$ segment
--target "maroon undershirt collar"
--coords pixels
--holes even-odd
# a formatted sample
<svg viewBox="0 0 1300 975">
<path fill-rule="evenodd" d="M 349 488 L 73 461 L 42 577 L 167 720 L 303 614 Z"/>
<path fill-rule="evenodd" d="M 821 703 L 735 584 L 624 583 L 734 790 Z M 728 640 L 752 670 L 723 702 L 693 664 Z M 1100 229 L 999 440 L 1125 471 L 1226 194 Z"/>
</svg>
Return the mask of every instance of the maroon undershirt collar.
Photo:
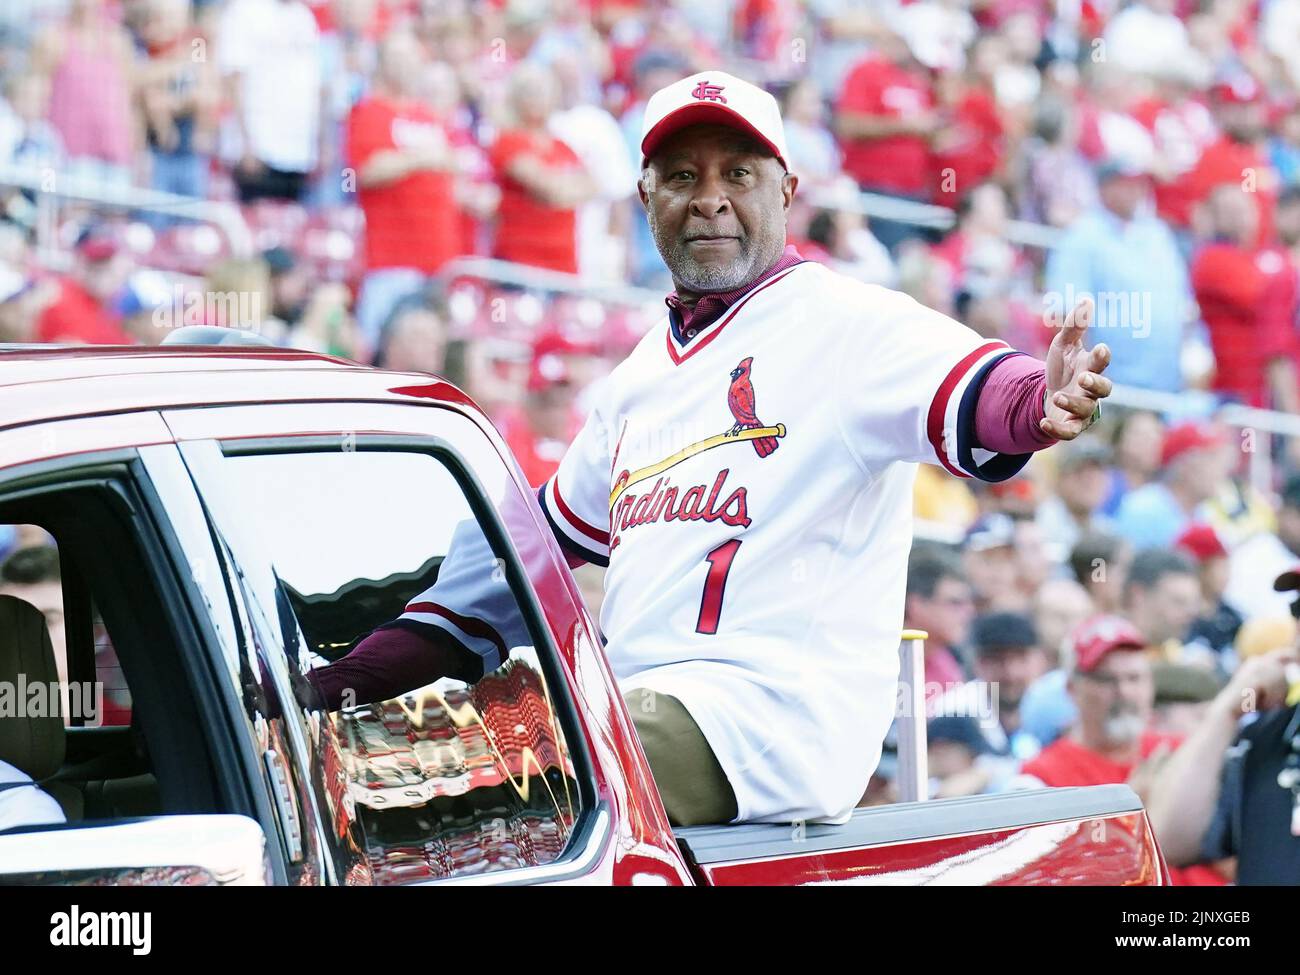
<svg viewBox="0 0 1300 975">
<path fill-rule="evenodd" d="M 665 301 L 670 311 L 670 325 L 679 343 L 685 343 L 714 322 L 733 304 L 756 287 L 778 273 L 805 261 L 793 245 L 787 245 L 779 259 L 762 274 L 753 280 L 731 291 L 702 294 L 693 307 L 682 302 L 675 291 L 667 296 Z"/>
</svg>

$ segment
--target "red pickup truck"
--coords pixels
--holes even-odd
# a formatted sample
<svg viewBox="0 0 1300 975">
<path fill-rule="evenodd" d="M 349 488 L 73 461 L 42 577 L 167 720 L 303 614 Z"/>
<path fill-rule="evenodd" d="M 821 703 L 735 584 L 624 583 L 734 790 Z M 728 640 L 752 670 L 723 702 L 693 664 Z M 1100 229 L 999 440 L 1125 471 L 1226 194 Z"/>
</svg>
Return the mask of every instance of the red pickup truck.
<svg viewBox="0 0 1300 975">
<path fill-rule="evenodd" d="M 432 376 L 386 372 L 315 354 L 263 348 L 173 346 L 156 349 L 13 349 L 0 353 L 0 530 L 57 546 L 63 627 L 17 627 L 0 638 L 0 682 L 32 687 L 66 674 L 68 718 L 33 712 L 0 717 L 22 733 L 0 734 L 0 762 L 26 775 L 62 812 L 15 823 L 0 792 L 0 883 L 387 884 L 1165 884 L 1169 878 L 1140 802 L 1126 786 L 1050 790 L 859 809 L 848 823 L 671 828 L 592 621 L 531 491 L 487 418 L 461 391 Z M 472 685 L 449 677 L 384 702 L 358 701 L 332 713 L 310 706 L 305 674 L 338 659 L 435 581 L 453 538 L 476 534 L 492 553 L 476 570 L 507 579 L 519 612 L 519 645 L 502 647 L 503 666 Z M 0 598 L 5 620 L 58 612 L 24 599 L 21 585 Z M 467 639 L 488 639 L 462 617 Z"/>
</svg>

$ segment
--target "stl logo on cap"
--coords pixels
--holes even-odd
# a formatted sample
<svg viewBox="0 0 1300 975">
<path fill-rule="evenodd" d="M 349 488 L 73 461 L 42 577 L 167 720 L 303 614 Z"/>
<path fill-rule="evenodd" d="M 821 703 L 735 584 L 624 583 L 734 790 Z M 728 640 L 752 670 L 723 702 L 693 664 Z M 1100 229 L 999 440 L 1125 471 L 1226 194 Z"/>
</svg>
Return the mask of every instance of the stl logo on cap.
<svg viewBox="0 0 1300 975">
<path fill-rule="evenodd" d="M 719 70 L 710 69 L 679 80 L 655 92 L 647 101 L 641 141 L 642 168 L 666 139 L 683 128 L 701 124 L 718 125 L 733 128 L 748 134 L 786 166 L 788 155 L 780 109 L 776 99 L 762 88 Z"/>
<path fill-rule="evenodd" d="M 691 96 L 699 100 L 717 101 L 723 104 L 727 104 L 727 99 L 721 94 L 725 86 L 710 83 L 706 80 L 701 80 L 691 92 Z"/>
</svg>

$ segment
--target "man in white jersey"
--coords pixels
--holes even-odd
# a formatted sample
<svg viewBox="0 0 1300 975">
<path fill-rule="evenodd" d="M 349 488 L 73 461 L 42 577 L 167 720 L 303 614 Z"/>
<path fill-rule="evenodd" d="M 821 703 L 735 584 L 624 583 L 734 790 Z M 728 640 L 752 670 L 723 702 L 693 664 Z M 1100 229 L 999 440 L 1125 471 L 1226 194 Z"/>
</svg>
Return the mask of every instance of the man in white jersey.
<svg viewBox="0 0 1300 975">
<path fill-rule="evenodd" d="M 1082 433 L 1109 392 L 1106 346 L 1082 347 L 1091 306 L 1074 309 L 1055 336 L 1045 366 L 898 293 L 837 274 L 785 247 L 786 219 L 799 179 L 789 171 L 779 108 L 770 94 L 722 72 L 704 72 L 657 91 L 646 106 L 639 191 L 656 244 L 675 280 L 668 313 L 603 384 L 587 423 L 538 497 L 555 534 L 573 561 L 607 565 L 601 624 L 608 654 L 673 823 L 847 819 L 863 792 L 894 714 L 916 464 L 937 463 L 959 476 L 1001 481 L 1019 471 L 1033 451 Z M 497 666 L 516 636 L 480 627 L 496 614 L 482 580 L 455 570 L 454 550 L 436 587 L 416 599 L 396 625 L 474 652 L 485 671 Z"/>
</svg>

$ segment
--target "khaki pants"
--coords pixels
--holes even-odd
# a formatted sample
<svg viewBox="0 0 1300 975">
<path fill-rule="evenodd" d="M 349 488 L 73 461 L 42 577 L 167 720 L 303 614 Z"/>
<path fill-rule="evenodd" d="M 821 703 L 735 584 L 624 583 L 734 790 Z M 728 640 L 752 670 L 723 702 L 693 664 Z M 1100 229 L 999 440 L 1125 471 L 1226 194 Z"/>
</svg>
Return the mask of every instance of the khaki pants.
<svg viewBox="0 0 1300 975">
<path fill-rule="evenodd" d="M 706 739 L 686 709 L 676 698 L 643 690 L 635 690 L 625 693 L 624 697 L 671 823 L 676 826 L 727 823 L 737 816 L 737 806 L 734 792 Z"/>
</svg>

